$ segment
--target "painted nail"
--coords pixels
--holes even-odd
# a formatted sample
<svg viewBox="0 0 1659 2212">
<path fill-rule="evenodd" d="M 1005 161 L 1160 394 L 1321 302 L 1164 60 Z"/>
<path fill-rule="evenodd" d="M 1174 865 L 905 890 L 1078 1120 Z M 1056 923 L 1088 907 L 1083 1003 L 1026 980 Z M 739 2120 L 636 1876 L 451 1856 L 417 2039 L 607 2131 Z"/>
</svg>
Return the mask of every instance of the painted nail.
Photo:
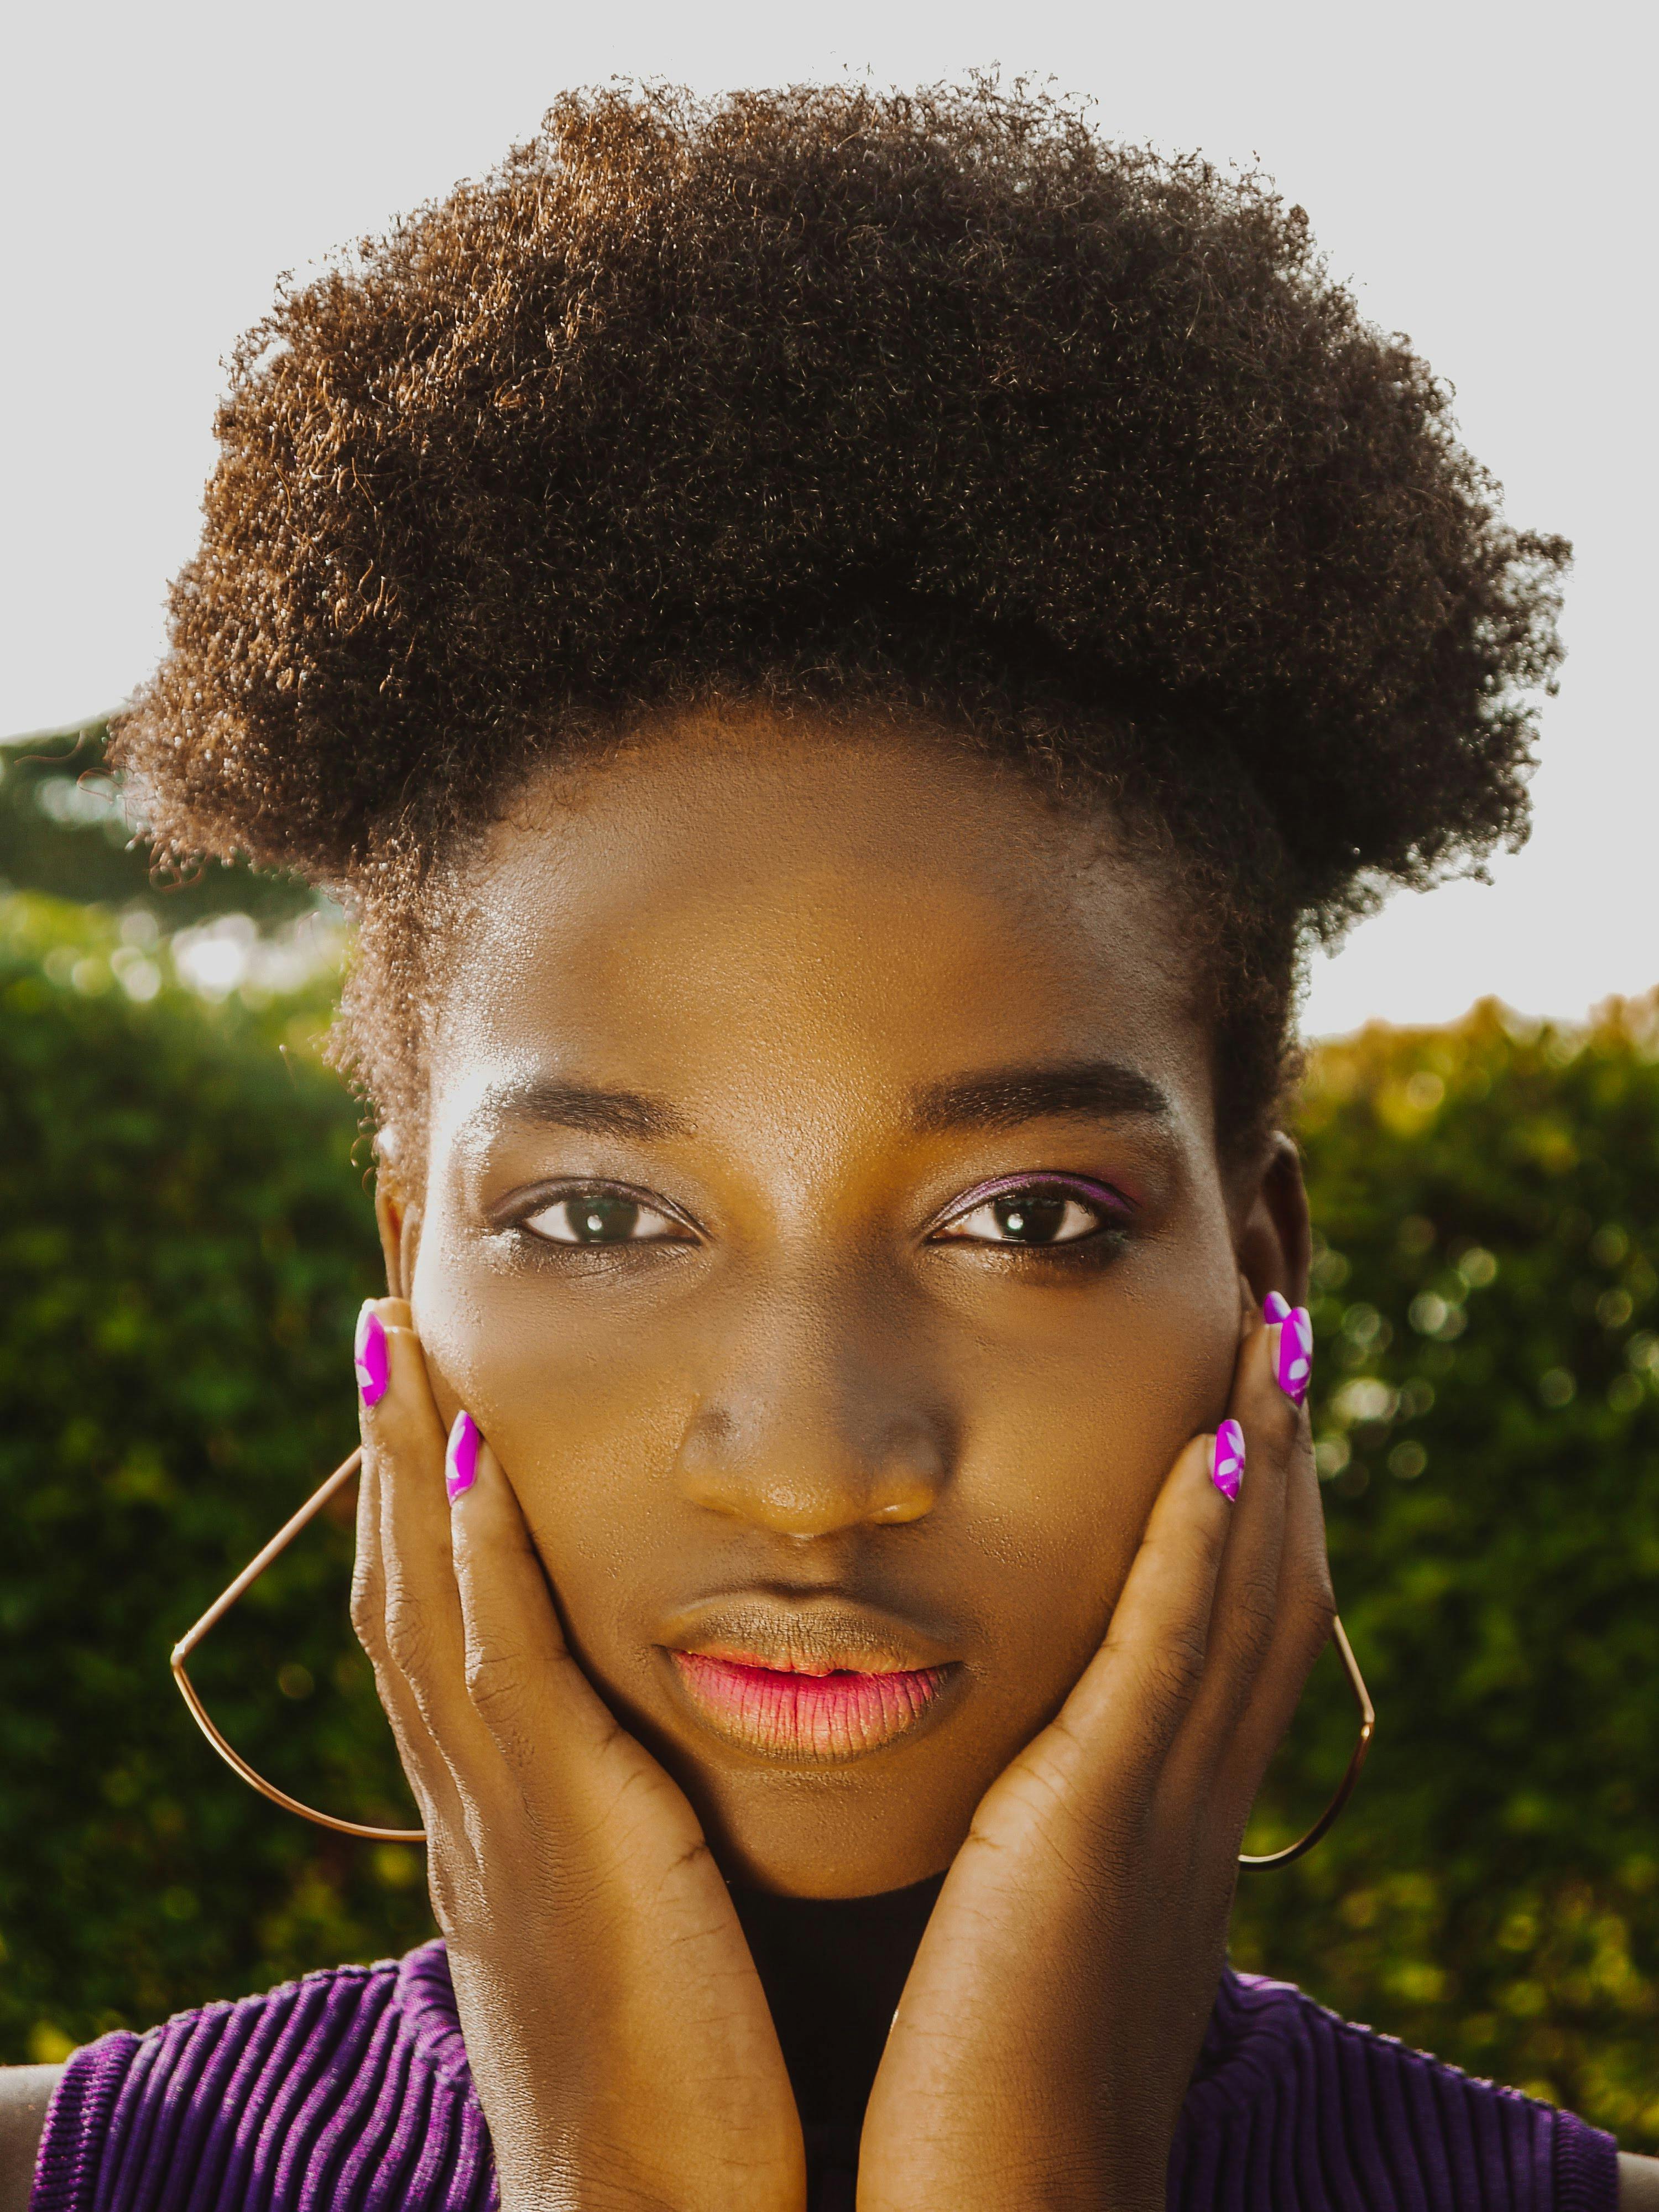
<svg viewBox="0 0 1659 2212">
<path fill-rule="evenodd" d="M 1287 1319 L 1292 1310 L 1285 1298 L 1275 1291 L 1268 1291 L 1263 1303 L 1263 1317 L 1269 1325 L 1280 1324 Z"/>
<path fill-rule="evenodd" d="M 1237 1499 L 1245 1462 L 1245 1443 L 1242 1428 L 1237 1419 L 1229 1419 L 1222 1421 L 1212 1442 L 1211 1479 L 1215 1487 L 1231 1503 Z"/>
<path fill-rule="evenodd" d="M 453 1502 L 472 1486 L 477 1476 L 477 1458 L 481 1438 L 477 1425 L 470 1413 L 464 1410 L 458 1413 L 449 1432 L 446 1456 L 446 1481 L 448 1498 Z"/>
<path fill-rule="evenodd" d="M 1280 1326 L 1276 1378 L 1282 1391 L 1299 1407 L 1308 1395 L 1311 1376 L 1313 1346 L 1310 1317 L 1307 1310 L 1300 1307 L 1288 1311 Z"/>
<path fill-rule="evenodd" d="M 385 1395 L 389 1384 L 389 1365 L 387 1344 L 385 1328 L 369 1304 L 365 1304 L 359 1316 L 354 1343 L 354 1367 L 362 1401 L 365 1407 L 374 1407 Z"/>
</svg>

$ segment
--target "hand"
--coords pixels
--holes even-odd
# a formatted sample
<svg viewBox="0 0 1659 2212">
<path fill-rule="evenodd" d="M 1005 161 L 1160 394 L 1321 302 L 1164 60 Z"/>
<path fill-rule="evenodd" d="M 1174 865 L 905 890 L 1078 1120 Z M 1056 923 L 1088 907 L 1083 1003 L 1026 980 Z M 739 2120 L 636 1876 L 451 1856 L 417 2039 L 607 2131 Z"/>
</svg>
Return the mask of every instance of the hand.
<svg viewBox="0 0 1659 2212">
<path fill-rule="evenodd" d="M 1103 1644 L 1060 1712 L 989 1790 L 948 1875 L 904 1990 L 865 2118 L 857 2198 L 861 2212 L 1162 2212 L 1172 2137 L 1222 1972 L 1239 1843 L 1268 1759 L 1285 1730 L 1334 1614 L 1307 1417 L 1273 1379 L 1277 1337 L 1250 1305 L 1245 1313 L 1231 1410 L 1247 1437 L 1248 1462 L 1236 1504 L 1211 1483 L 1208 1436 L 1184 1449 L 1159 1493 Z"/>
<path fill-rule="evenodd" d="M 467 2051 L 495 2147 L 503 2211 L 799 2212 L 805 2200 L 804 2147 L 790 2084 L 763 1991 L 728 1895 L 689 1802 L 663 1769 L 612 1717 L 568 1653 L 544 1574 L 511 1488 L 486 1443 L 478 1450 L 475 1482 L 450 1505 L 446 1498 L 445 1438 L 407 1304 L 390 1298 L 374 1305 L 387 1338 L 388 1387 L 365 1413 L 353 1621 L 370 1657 L 428 1835 L 429 1888 L 447 1948 Z"/>
</svg>

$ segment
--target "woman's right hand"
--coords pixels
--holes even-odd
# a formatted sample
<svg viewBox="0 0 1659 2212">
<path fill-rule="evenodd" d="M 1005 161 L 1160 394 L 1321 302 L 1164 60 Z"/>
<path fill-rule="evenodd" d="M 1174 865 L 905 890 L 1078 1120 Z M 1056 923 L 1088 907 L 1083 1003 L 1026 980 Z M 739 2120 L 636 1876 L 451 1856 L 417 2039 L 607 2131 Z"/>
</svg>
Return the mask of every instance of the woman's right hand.
<svg viewBox="0 0 1659 2212">
<path fill-rule="evenodd" d="M 801 2129 L 767 2002 L 730 1899 L 690 1805 L 664 1769 L 615 1720 L 569 1655 L 545 1577 L 513 1491 L 486 1443 L 478 1449 L 475 1480 L 451 1504 L 446 1497 L 445 1437 L 407 1304 L 383 1298 L 369 1308 L 386 1334 L 386 1389 L 362 1413 L 363 1460 L 352 1611 L 427 1829 L 430 1895 L 446 1938 L 468 2057 L 494 2142 L 503 2211 L 799 2212 L 806 2193 Z"/>
</svg>

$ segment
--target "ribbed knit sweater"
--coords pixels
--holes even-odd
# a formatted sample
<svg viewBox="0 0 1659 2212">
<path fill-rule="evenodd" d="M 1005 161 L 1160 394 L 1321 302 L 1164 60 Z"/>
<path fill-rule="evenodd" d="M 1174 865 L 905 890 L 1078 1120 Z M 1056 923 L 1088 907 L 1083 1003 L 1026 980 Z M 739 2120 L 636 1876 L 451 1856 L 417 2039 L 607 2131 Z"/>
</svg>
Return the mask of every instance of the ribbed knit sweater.
<svg viewBox="0 0 1659 2212">
<path fill-rule="evenodd" d="M 258 1997 L 207 2005 L 143 2034 L 111 2033 L 73 2056 L 52 2102 L 37 2170 L 31 2212 L 489 2212 L 497 2202 L 487 2128 L 472 2086 L 442 1944 L 430 1943 L 398 1961 L 319 1972 Z M 1170 2212 L 1616 2212 L 1618 2181 L 1613 2140 L 1570 2114 L 1464 2074 L 1332 2014 L 1287 1984 L 1226 1974 L 1173 2148 L 1169 2191 Z M 855 2144 L 809 2130 L 812 2212 L 852 2212 Z"/>
</svg>

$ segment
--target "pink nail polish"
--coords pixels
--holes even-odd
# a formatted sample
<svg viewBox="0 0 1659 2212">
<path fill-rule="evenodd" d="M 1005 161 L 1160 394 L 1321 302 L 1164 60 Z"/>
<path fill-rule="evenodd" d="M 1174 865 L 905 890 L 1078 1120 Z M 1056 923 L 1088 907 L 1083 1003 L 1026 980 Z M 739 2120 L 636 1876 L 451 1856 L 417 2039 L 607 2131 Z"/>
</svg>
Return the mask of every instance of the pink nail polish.
<svg viewBox="0 0 1659 2212">
<path fill-rule="evenodd" d="M 1221 1423 L 1212 1440 L 1211 1457 L 1211 1479 L 1215 1487 L 1231 1503 L 1237 1499 L 1245 1462 L 1245 1441 L 1239 1422 L 1229 1418 Z"/>
<path fill-rule="evenodd" d="M 1276 1378 L 1282 1391 L 1297 1405 L 1303 1404 L 1308 1394 L 1311 1377 L 1313 1344 L 1310 1317 L 1307 1310 L 1300 1307 L 1288 1311 L 1280 1325 Z"/>
<path fill-rule="evenodd" d="M 354 1367 L 362 1401 L 365 1407 L 374 1407 L 385 1395 L 389 1384 L 389 1360 L 386 1333 L 380 1320 L 368 1304 L 365 1304 L 359 1316 L 354 1343 Z"/>
<path fill-rule="evenodd" d="M 1270 1325 L 1279 1324 L 1285 1321 L 1292 1311 L 1285 1299 L 1275 1291 L 1269 1291 L 1264 1299 L 1262 1310 L 1265 1321 Z"/>
<path fill-rule="evenodd" d="M 448 1498 L 453 1502 L 472 1486 L 477 1476 L 477 1458 L 481 1438 L 477 1425 L 470 1413 L 464 1410 L 458 1413 L 449 1432 L 446 1456 L 446 1480 Z"/>
</svg>

